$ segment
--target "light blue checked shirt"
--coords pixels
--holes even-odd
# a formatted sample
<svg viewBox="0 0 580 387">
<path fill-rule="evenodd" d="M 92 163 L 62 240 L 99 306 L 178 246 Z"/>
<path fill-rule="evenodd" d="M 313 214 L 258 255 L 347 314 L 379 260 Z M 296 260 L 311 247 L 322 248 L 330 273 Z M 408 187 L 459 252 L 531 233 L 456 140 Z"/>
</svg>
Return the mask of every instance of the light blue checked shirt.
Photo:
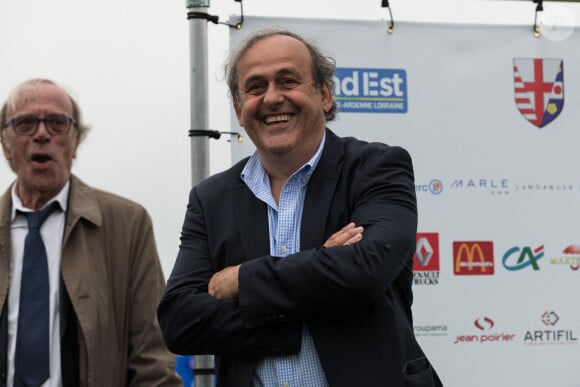
<svg viewBox="0 0 580 387">
<path fill-rule="evenodd" d="M 303 206 L 308 182 L 320 158 L 325 140 L 325 134 L 313 158 L 293 174 L 283 186 L 278 206 L 271 192 L 269 178 L 261 163 L 257 153 L 253 154 L 246 164 L 241 174 L 241 178 L 258 199 L 266 203 L 268 207 L 268 215 L 270 239 L 270 255 L 280 257 L 284 257 L 300 251 L 300 231 Z M 310 334 L 305 325 L 302 336 L 301 351 L 295 355 L 263 358 L 258 364 L 253 384 L 258 387 L 319 387 L 328 386 L 320 361 Z"/>
</svg>

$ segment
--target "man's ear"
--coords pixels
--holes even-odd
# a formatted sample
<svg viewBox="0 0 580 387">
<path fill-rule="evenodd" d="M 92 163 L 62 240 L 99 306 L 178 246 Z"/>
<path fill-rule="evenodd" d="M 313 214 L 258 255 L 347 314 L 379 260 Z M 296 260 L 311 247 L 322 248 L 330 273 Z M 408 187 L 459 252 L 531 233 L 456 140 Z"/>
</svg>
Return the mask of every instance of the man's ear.
<svg viewBox="0 0 580 387">
<path fill-rule="evenodd" d="M 1 133 L 0 131 L 0 136 L 3 136 L 2 139 L 1 143 L 4 156 L 7 159 L 5 160 L 11 161 L 11 148 L 10 144 L 8 144 L 6 139 L 5 136 L 4 138 L 5 134 L 3 130 Z"/>
<path fill-rule="evenodd" d="M 241 109 L 240 102 L 234 101 L 233 103 L 233 107 L 235 111 L 239 125 L 242 127 L 244 127 L 244 123 L 241 114 Z"/>
<path fill-rule="evenodd" d="M 77 150 L 80 143 L 80 135 L 77 129 L 75 132 L 74 140 L 73 138 L 74 143 L 72 145 L 72 158 L 75 159 L 76 159 L 77 155 Z"/>
<path fill-rule="evenodd" d="M 333 96 L 327 83 L 322 84 L 321 92 L 323 107 L 324 112 L 328 112 L 331 108 L 333 104 Z"/>
</svg>

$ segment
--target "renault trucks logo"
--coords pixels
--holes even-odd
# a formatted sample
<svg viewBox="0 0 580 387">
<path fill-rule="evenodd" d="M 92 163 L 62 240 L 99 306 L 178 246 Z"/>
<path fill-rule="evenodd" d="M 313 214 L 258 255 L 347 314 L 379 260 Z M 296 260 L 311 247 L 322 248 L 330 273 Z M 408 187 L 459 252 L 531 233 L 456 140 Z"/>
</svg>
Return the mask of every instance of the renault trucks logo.
<svg viewBox="0 0 580 387">
<path fill-rule="evenodd" d="M 489 241 L 455 241 L 453 244 L 454 270 L 454 275 L 494 275 L 494 269 L 493 242 Z"/>
<path fill-rule="evenodd" d="M 407 80 L 406 71 L 401 69 L 380 69 L 358 68 L 337 68 L 334 75 L 335 89 L 335 98 L 339 112 L 366 113 L 406 113 L 408 108 L 407 85 Z"/>
<path fill-rule="evenodd" d="M 413 258 L 413 276 L 415 285 L 433 285 L 438 284 L 439 274 L 439 242 L 438 233 L 417 233 L 416 238 L 416 251 Z"/>
<path fill-rule="evenodd" d="M 414 261 L 413 270 L 418 271 L 426 271 L 439 270 L 439 250 L 438 233 L 417 233 L 416 240 L 416 252 L 414 256 Z"/>
<path fill-rule="evenodd" d="M 554 120 L 561 113 L 564 103 L 564 92 L 563 59 L 518 58 L 514 58 L 513 63 L 515 98 L 516 105 L 522 115 L 531 123 L 539 128 L 542 128 Z"/>
<path fill-rule="evenodd" d="M 527 245 L 521 248 L 516 246 L 509 249 L 504 255 L 502 259 L 503 266 L 508 270 L 513 271 L 521 270 L 531 266 L 535 271 L 539 270 L 538 261 L 544 257 L 544 245 L 541 245 L 533 249 Z"/>
</svg>

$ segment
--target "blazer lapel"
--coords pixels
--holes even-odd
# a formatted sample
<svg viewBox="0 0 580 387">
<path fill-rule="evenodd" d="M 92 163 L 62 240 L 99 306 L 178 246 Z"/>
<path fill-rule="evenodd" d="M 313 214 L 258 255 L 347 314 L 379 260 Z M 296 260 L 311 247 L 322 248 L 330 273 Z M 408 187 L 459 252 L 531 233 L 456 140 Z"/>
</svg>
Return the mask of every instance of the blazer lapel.
<svg viewBox="0 0 580 387">
<path fill-rule="evenodd" d="M 12 185 L 11 185 L 0 198 L 0 373 L 7 373 L 7 363 L 8 355 L 7 351 L 8 345 L 8 326 L 7 322 L 8 318 L 7 298 L 9 286 L 10 260 L 10 245 L 9 245 L 11 229 L 11 221 L 10 217 L 11 209 L 11 191 Z"/>
<path fill-rule="evenodd" d="M 2 309 L 7 298 L 9 286 L 10 260 L 10 246 L 11 224 L 11 195 L 12 183 L 10 186 L 0 198 L 0 310 Z"/>
<path fill-rule="evenodd" d="M 332 200 L 341 171 L 342 167 L 343 151 L 343 146 L 339 138 L 332 131 L 326 130 L 326 141 L 321 158 L 309 182 L 304 205 L 301 224 L 301 249 L 304 250 L 321 246 L 325 240 L 326 224 Z"/>
<path fill-rule="evenodd" d="M 256 197 L 243 182 L 230 188 L 232 192 L 231 197 L 237 224 L 244 252 L 244 256 L 250 259 L 270 254 L 269 233 L 269 227 L 267 209 L 267 205 Z"/>
<path fill-rule="evenodd" d="M 326 130 L 326 141 L 321 158 L 309 181 L 303 211 L 301 226 L 301 249 L 307 249 L 321 246 L 325 239 L 326 225 L 332 199 L 342 167 L 343 145 L 339 138 L 332 131 Z M 231 187 L 232 195 L 232 205 L 235 210 L 235 214 L 245 256 L 249 259 L 270 254 L 268 214 L 266 204 L 254 196 L 244 183 L 240 183 Z"/>
</svg>

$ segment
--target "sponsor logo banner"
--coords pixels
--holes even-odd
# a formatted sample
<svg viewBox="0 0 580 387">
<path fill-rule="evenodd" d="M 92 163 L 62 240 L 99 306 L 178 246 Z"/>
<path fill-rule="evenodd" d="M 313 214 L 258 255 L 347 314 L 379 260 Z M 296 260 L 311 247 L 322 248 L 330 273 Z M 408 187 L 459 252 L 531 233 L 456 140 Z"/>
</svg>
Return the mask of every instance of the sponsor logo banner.
<svg viewBox="0 0 580 387">
<path fill-rule="evenodd" d="M 509 179 L 505 178 L 455 178 L 449 186 L 451 190 L 459 190 L 467 192 L 488 192 L 492 195 L 508 195 L 510 191 L 509 188 Z"/>
<path fill-rule="evenodd" d="M 493 242 L 489 241 L 453 241 L 453 259 L 454 275 L 494 275 L 494 265 Z"/>
<path fill-rule="evenodd" d="M 535 271 L 539 270 L 538 261 L 544 257 L 544 245 L 541 245 L 533 249 L 527 245 L 521 248 L 516 246 L 509 249 L 506 252 L 503 256 L 502 261 L 504 268 L 510 271 L 518 271 L 526 268 L 530 265 Z"/>
<path fill-rule="evenodd" d="M 415 336 L 420 337 L 418 336 L 425 337 L 440 337 L 448 335 L 448 329 L 447 325 L 415 325 L 414 330 Z"/>
<path fill-rule="evenodd" d="M 504 342 L 512 342 L 516 335 L 511 333 L 494 333 L 493 330 L 495 323 L 490 317 L 482 316 L 475 319 L 473 323 L 474 327 L 482 333 L 459 335 L 454 339 L 454 344 L 478 343 L 482 344 Z"/>
<path fill-rule="evenodd" d="M 551 265 L 559 265 L 568 266 L 573 271 L 578 271 L 580 267 L 580 244 L 573 244 L 568 246 L 562 251 L 562 255 L 558 257 L 552 258 L 550 260 Z"/>
<path fill-rule="evenodd" d="M 519 184 L 515 185 L 515 190 L 522 192 L 538 192 L 542 193 L 567 192 L 574 192 L 578 191 L 578 187 L 573 184 L 569 183 L 528 183 L 526 184 Z"/>
<path fill-rule="evenodd" d="M 439 233 L 417 233 L 416 238 L 416 251 L 413 258 L 413 276 L 415 285 L 434 285 L 438 284 L 440 267 L 439 248 Z"/>
<path fill-rule="evenodd" d="M 335 86 L 335 98 L 339 112 L 352 113 L 406 113 L 408 109 L 407 80 L 406 71 L 401 69 L 354 68 L 336 68 L 334 76 Z"/>
<path fill-rule="evenodd" d="M 563 345 L 578 344 L 578 337 L 575 331 L 568 329 L 558 329 L 554 327 L 561 321 L 559 314 L 552 310 L 547 310 L 541 315 L 539 320 L 543 326 L 541 329 L 533 330 L 529 330 L 525 332 L 523 340 L 524 344 L 529 345 Z"/>
<path fill-rule="evenodd" d="M 415 184 L 415 189 L 417 193 L 421 192 L 430 193 L 434 195 L 440 195 L 443 190 L 443 184 L 441 180 L 437 179 L 432 179 L 427 183 L 423 183 Z"/>
<path fill-rule="evenodd" d="M 416 252 L 414 256 L 414 260 L 413 271 L 439 271 L 439 233 L 417 233 L 416 240 Z"/>
<path fill-rule="evenodd" d="M 563 59 L 557 59 L 525 58 L 515 58 L 513 61 L 513 68 L 515 99 L 516 105 L 521 114 L 531 123 L 537 127 L 542 128 L 557 118 L 563 109 L 564 103 L 564 82 Z"/>
</svg>

